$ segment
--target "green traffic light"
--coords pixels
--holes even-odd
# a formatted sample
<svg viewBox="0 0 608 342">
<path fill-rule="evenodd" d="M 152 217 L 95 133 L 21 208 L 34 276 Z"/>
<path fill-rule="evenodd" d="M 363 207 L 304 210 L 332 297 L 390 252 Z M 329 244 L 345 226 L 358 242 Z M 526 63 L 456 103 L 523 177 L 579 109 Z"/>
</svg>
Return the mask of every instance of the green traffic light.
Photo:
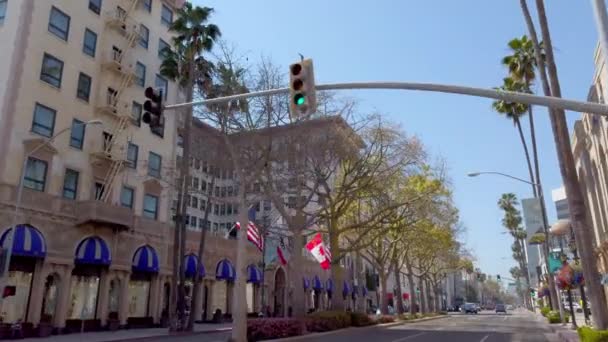
<svg viewBox="0 0 608 342">
<path fill-rule="evenodd" d="M 300 94 L 296 94 L 294 97 L 294 101 L 297 106 L 300 106 L 305 104 L 305 99 L 304 95 Z"/>
</svg>

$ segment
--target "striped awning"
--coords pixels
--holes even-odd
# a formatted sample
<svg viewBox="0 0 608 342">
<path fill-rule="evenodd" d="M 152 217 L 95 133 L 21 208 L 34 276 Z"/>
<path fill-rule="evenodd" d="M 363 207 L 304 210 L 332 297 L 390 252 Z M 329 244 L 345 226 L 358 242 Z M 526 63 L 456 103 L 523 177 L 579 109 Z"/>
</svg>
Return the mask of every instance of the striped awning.
<svg viewBox="0 0 608 342">
<path fill-rule="evenodd" d="M 263 277 L 262 274 L 261 270 L 256 266 L 252 264 L 247 267 L 247 282 L 252 283 L 257 283 L 255 284 L 262 282 Z"/>
<path fill-rule="evenodd" d="M 326 282 L 326 287 L 325 287 L 327 292 L 333 292 L 334 288 L 333 281 L 332 279 L 328 279 Z"/>
<path fill-rule="evenodd" d="M 185 275 L 188 278 L 194 278 L 196 271 L 198 267 L 198 257 L 194 254 L 189 254 L 184 257 L 184 261 Z M 204 265 L 201 265 L 200 274 L 201 277 L 203 277 L 207 274 L 205 270 Z"/>
<path fill-rule="evenodd" d="M 318 276 L 314 276 L 312 282 L 312 288 L 315 290 L 323 290 L 323 283 Z"/>
<path fill-rule="evenodd" d="M 310 280 L 308 278 L 304 277 L 303 278 L 303 286 L 304 290 L 308 290 L 306 289 L 310 288 Z"/>
<path fill-rule="evenodd" d="M 101 238 L 97 236 L 92 236 L 82 240 L 78 245 L 76 249 L 75 260 L 75 264 L 102 265 L 111 265 L 111 258 L 110 251 L 105 241 Z"/>
<path fill-rule="evenodd" d="M 132 264 L 132 270 L 135 272 L 158 273 L 159 269 L 159 259 L 157 254 L 154 248 L 148 245 L 145 245 L 138 248 L 135 253 L 133 257 Z"/>
<path fill-rule="evenodd" d="M 220 280 L 233 281 L 235 280 L 236 276 L 235 268 L 234 267 L 231 262 L 227 259 L 224 259 L 219 262 L 218 263 L 216 267 L 216 279 Z"/>
<path fill-rule="evenodd" d="M 17 225 L 17 226 L 12 236 L 12 251 L 13 255 L 38 258 L 44 258 L 46 255 L 46 245 L 44 237 L 38 229 L 28 224 Z M 8 234 L 12 231 L 11 227 L 2 234 L 0 241 L 0 246 L 5 249 L 9 248 Z"/>
<path fill-rule="evenodd" d="M 349 282 L 345 281 L 343 283 L 343 295 L 346 296 L 351 293 L 352 289 L 352 287 L 347 283 Z"/>
</svg>

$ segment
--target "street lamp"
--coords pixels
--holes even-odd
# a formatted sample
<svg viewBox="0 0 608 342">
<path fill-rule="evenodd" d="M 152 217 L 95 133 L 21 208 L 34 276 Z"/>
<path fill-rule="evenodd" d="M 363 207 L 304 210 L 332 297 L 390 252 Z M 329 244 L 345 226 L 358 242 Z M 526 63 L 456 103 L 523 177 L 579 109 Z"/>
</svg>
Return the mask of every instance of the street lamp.
<svg viewBox="0 0 608 342">
<path fill-rule="evenodd" d="M 529 181 L 524 179 L 500 172 L 492 171 L 487 171 L 483 172 L 471 172 L 467 174 L 470 177 L 475 177 L 486 174 L 493 175 L 498 175 L 531 185 L 537 189 L 538 197 L 540 203 L 542 214 L 543 227 L 543 231 L 545 236 L 544 251 L 545 257 L 545 263 L 549 274 L 549 278 L 552 282 L 552 279 L 550 274 L 549 259 L 549 238 L 548 227 L 549 227 L 547 219 L 546 209 L 543 192 L 541 184 Z M 555 286 L 555 281 L 552 287 L 550 287 L 555 294 L 555 298 L 558 302 L 557 304 L 560 311 L 560 315 L 562 319 L 562 322 L 564 322 L 563 308 L 561 304 L 561 298 L 557 298 L 558 293 Z"/>
<path fill-rule="evenodd" d="M 0 290 L 4 291 L 4 289 L 8 279 L 9 268 L 13 250 L 13 236 L 17 225 L 22 195 L 23 185 L 25 176 L 25 172 L 29 158 L 35 153 L 55 140 L 57 137 L 70 130 L 73 127 L 69 126 L 59 131 L 47 140 L 39 144 L 24 156 L 24 158 L 19 179 L 17 186 L 17 192 L 14 212 L 13 213 L 11 228 L 7 231 L 6 239 L 8 247 L 4 263 L 4 268 L 2 271 L 2 275 L 0 278 Z M 104 123 L 101 120 L 95 119 L 82 123 L 76 123 L 84 126 L 91 125 L 99 125 Z M 0 298 L 0 302 L 1 304 L 4 298 Z"/>
</svg>

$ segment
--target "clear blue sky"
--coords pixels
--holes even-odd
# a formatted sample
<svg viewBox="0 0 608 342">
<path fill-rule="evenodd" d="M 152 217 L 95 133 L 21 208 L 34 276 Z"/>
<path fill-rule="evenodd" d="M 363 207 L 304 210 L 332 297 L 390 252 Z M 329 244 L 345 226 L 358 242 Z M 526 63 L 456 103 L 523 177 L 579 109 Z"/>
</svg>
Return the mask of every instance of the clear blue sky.
<svg viewBox="0 0 608 342">
<path fill-rule="evenodd" d="M 195 4 L 213 7 L 216 11 L 211 21 L 220 26 L 224 39 L 234 43 L 254 61 L 264 54 L 285 67 L 299 58 L 298 52 L 314 59 L 316 83 L 377 80 L 431 82 L 487 87 L 498 86 L 506 73 L 500 64 L 501 57 L 507 53 L 507 41 L 526 32 L 518 0 L 471 0 L 455 1 L 437 0 L 399 1 L 379 0 L 375 1 L 317 0 L 296 1 L 274 0 L 255 1 L 219 0 L 202 1 L 194 0 Z M 478 265 L 484 272 L 506 276 L 512 264 L 509 237 L 500 234 L 502 214 L 495 205 L 503 192 L 515 192 L 520 198 L 531 197 L 530 186 L 491 176 L 467 178 L 467 172 L 478 170 L 495 170 L 526 178 L 527 172 L 523 151 L 513 124 L 491 111 L 491 100 L 453 95 L 411 92 L 383 91 L 357 91 L 345 95 L 359 98 L 364 109 L 375 110 L 400 123 L 407 132 L 421 137 L 431 152 L 446 159 L 453 184 L 456 202 L 468 231 L 463 239 L 476 256 Z M 593 55 L 597 39 L 591 8 L 589 1 L 546 1 L 564 97 L 585 100 L 593 74 Z M 550 190 L 562 185 L 551 130 L 546 112 L 538 108 L 536 118 L 542 178 L 549 209 L 549 221 L 555 221 L 555 213 Z M 570 124 L 579 117 L 579 113 L 569 113 Z"/>
</svg>

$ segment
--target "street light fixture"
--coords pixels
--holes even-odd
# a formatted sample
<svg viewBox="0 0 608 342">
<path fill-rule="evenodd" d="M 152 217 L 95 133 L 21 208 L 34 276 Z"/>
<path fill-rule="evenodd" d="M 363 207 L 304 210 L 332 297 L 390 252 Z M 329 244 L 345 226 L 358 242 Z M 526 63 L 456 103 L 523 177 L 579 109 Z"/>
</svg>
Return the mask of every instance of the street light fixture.
<svg viewBox="0 0 608 342">
<path fill-rule="evenodd" d="M 17 185 L 17 192 L 15 206 L 12 219 L 12 224 L 6 235 L 6 240 L 8 248 L 6 255 L 2 272 L 0 279 L 0 290 L 4 291 L 4 289 L 8 280 L 8 273 L 13 250 L 13 236 L 17 225 L 22 195 L 23 186 L 25 175 L 25 171 L 29 158 L 38 151 L 52 142 L 59 136 L 68 131 L 73 127 L 69 126 L 59 131 L 47 140 L 39 144 L 24 156 L 19 181 Z M 76 123 L 84 126 L 91 125 L 99 125 L 104 124 L 99 118 L 81 123 Z M 0 306 L 3 301 L 0 297 Z"/>
</svg>

